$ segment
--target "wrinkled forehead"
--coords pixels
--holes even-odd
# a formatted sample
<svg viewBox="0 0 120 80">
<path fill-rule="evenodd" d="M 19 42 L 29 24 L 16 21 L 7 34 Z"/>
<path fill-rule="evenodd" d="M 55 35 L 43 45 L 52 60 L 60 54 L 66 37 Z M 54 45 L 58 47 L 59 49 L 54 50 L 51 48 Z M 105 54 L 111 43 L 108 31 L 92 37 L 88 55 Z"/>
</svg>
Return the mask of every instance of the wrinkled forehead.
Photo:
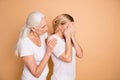
<svg viewBox="0 0 120 80">
<path fill-rule="evenodd" d="M 45 18 L 43 18 L 40 23 L 39 26 L 40 27 L 42 27 L 46 25 L 47 23 Z"/>
</svg>

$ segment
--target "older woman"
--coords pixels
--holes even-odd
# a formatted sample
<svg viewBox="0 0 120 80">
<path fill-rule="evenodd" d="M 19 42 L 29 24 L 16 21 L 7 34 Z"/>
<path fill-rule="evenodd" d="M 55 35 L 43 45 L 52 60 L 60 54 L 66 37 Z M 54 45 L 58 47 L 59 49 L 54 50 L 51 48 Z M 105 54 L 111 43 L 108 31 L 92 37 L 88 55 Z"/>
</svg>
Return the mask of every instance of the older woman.
<svg viewBox="0 0 120 80">
<path fill-rule="evenodd" d="M 24 63 L 24 67 L 22 75 L 21 80 L 46 80 L 46 76 L 47 76 L 49 70 L 48 67 L 48 61 L 52 52 L 53 49 L 56 43 L 56 41 L 57 40 L 53 39 L 46 43 L 46 38 L 48 37 L 47 30 L 48 29 L 46 23 L 45 16 L 40 12 L 32 12 L 28 17 L 25 25 L 22 30 L 17 44 L 16 53 L 17 54 L 19 53 Z"/>
</svg>

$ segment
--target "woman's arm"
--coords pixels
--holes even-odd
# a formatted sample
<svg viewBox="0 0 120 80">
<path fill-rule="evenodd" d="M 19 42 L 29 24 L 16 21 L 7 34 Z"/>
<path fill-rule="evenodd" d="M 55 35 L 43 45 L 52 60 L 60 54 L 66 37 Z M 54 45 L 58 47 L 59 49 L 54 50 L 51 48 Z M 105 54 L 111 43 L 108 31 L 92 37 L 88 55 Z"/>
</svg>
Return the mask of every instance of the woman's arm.
<svg viewBox="0 0 120 80">
<path fill-rule="evenodd" d="M 46 65 L 47 64 L 53 49 L 56 43 L 56 40 L 54 39 L 52 40 L 50 40 L 47 44 L 47 48 L 46 53 L 39 65 L 36 64 L 35 60 L 33 55 L 27 56 L 22 57 L 24 63 L 28 68 L 29 70 L 32 74 L 34 76 L 37 78 L 40 76 L 44 69 Z"/>
<path fill-rule="evenodd" d="M 83 56 L 83 50 L 79 44 L 78 43 L 75 37 L 73 35 L 72 38 L 71 38 L 76 51 L 76 53 L 77 57 L 82 58 Z"/>
<path fill-rule="evenodd" d="M 59 58 L 64 61 L 67 62 L 71 62 L 72 60 L 72 51 L 71 38 L 70 37 L 66 37 L 66 41 L 65 52 L 63 52 L 61 56 Z"/>
<path fill-rule="evenodd" d="M 21 57 L 23 58 L 24 65 L 25 64 L 34 77 L 38 78 L 41 74 L 45 67 L 49 59 L 50 55 L 51 54 L 47 53 L 46 54 L 40 64 L 38 66 L 36 63 L 33 55 Z"/>
<path fill-rule="evenodd" d="M 83 54 L 83 50 L 77 41 L 75 37 L 75 32 L 74 23 L 72 22 L 70 26 L 71 35 L 71 39 L 73 44 L 75 48 L 77 57 L 82 58 Z"/>
<path fill-rule="evenodd" d="M 66 40 L 65 47 L 65 52 L 63 52 L 61 56 L 59 58 L 64 61 L 67 62 L 71 62 L 72 60 L 72 47 L 70 34 L 70 30 L 71 29 L 67 28 L 64 33 L 65 39 Z"/>
</svg>

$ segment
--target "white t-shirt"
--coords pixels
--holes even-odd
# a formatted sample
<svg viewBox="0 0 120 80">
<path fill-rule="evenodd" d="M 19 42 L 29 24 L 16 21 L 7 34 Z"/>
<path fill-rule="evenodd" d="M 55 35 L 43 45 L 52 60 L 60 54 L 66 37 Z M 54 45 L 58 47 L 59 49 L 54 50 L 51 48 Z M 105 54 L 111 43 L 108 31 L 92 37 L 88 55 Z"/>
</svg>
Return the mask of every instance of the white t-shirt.
<svg viewBox="0 0 120 80">
<path fill-rule="evenodd" d="M 57 43 L 53 51 L 52 58 L 52 59 L 54 66 L 53 74 L 51 78 L 51 80 L 76 80 L 76 65 L 75 67 L 76 63 L 76 52 L 73 46 L 72 49 L 72 62 L 68 63 L 63 61 L 59 59 L 60 55 L 65 51 L 65 45 L 66 47 L 64 39 L 62 39 L 59 37 L 55 35 L 51 35 L 53 36 L 50 36 L 48 40 L 52 40 L 50 39 L 55 38 L 57 39 Z"/>
<path fill-rule="evenodd" d="M 21 57 L 24 56 L 34 55 L 35 60 L 37 64 L 39 64 L 43 58 L 46 52 L 46 45 L 45 40 L 47 37 L 47 33 L 44 34 L 40 36 L 41 42 L 41 46 L 39 47 L 37 46 L 27 37 L 23 39 L 20 49 L 20 55 Z M 46 80 L 46 76 L 47 76 L 49 70 L 48 65 L 49 64 L 47 64 L 44 69 L 40 77 L 39 78 L 35 78 L 24 64 L 24 69 L 22 75 L 21 80 Z"/>
</svg>

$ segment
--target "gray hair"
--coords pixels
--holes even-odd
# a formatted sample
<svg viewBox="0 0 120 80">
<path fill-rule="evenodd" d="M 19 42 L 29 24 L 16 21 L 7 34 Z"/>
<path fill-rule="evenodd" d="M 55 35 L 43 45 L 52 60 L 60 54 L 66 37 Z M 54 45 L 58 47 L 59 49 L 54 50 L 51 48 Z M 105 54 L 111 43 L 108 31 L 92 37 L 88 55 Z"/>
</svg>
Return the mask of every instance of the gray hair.
<svg viewBox="0 0 120 80">
<path fill-rule="evenodd" d="M 41 12 L 38 11 L 34 12 L 33 12 L 30 14 L 29 15 L 27 18 L 26 24 L 24 25 L 21 32 L 17 43 L 15 53 L 17 57 L 19 53 L 19 49 L 21 45 L 22 40 L 26 37 L 27 37 L 29 33 L 31 30 L 31 28 L 35 27 L 34 28 L 39 26 L 40 23 L 43 18 L 45 17 Z"/>
</svg>

